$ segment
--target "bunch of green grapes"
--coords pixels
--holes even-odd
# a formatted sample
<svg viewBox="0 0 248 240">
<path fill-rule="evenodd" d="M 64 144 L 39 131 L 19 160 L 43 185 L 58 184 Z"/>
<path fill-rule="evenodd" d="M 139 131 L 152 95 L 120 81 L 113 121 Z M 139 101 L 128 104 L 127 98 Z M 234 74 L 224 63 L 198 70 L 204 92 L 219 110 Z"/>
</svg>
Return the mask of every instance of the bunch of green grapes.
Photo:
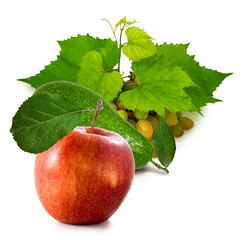
<svg viewBox="0 0 248 240">
<path fill-rule="evenodd" d="M 157 126 L 159 120 L 161 116 L 156 113 L 157 112 L 151 111 L 147 112 L 141 111 L 137 108 L 133 111 L 125 109 L 125 107 L 122 103 L 120 99 L 116 99 L 116 101 L 110 103 L 111 105 L 119 114 L 122 117 L 145 136 L 152 142 L 152 136 Z M 191 129 L 194 125 L 193 121 L 190 118 L 182 116 L 182 112 L 173 113 L 167 109 L 165 109 L 165 114 L 164 118 L 166 122 L 171 129 L 174 136 L 179 137 L 183 135 L 185 130 Z M 123 91 L 128 91 L 134 89 L 138 86 L 137 79 L 134 73 L 130 71 L 130 80 L 124 82 Z"/>
<path fill-rule="evenodd" d="M 170 111 L 166 109 L 165 110 L 165 120 L 168 125 L 171 129 L 174 136 L 176 137 L 180 137 L 184 134 L 184 130 L 188 130 L 192 128 L 193 128 L 194 124 L 193 120 L 187 117 L 184 116 L 183 117 L 181 112 L 178 112 L 175 114 Z"/>
</svg>

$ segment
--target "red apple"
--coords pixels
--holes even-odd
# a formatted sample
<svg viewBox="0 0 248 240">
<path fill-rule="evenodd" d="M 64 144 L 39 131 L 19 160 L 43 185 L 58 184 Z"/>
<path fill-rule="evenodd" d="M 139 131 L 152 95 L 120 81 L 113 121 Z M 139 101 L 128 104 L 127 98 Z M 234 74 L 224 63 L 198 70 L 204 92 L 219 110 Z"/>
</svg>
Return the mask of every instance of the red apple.
<svg viewBox="0 0 248 240">
<path fill-rule="evenodd" d="M 131 186 L 133 180 L 135 169 L 134 160 L 131 148 L 123 137 L 118 134 L 99 128 L 94 128 L 94 133 L 91 133 L 91 127 L 77 127 L 60 140 L 52 147 L 46 151 L 37 155 L 35 163 L 35 182 L 36 188 L 40 201 L 47 212 L 53 217 L 61 222 L 73 224 L 87 224 L 103 222 L 113 215 L 125 198 Z"/>
</svg>

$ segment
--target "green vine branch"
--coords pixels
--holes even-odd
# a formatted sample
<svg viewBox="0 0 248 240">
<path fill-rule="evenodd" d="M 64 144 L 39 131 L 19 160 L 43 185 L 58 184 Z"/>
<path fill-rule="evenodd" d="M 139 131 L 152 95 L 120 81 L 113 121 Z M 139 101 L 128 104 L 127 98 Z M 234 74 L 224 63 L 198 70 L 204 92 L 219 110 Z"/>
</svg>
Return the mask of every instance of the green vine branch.
<svg viewBox="0 0 248 240">
<path fill-rule="evenodd" d="M 102 20 L 107 22 L 109 25 L 114 36 L 114 37 L 119 49 L 119 53 L 118 60 L 117 70 L 120 72 L 121 55 L 122 47 L 128 43 L 126 43 L 122 44 L 122 35 L 124 30 L 125 30 L 132 25 L 138 22 L 135 21 L 137 20 L 132 21 L 128 21 L 127 22 L 126 17 L 125 17 L 119 21 L 115 26 L 115 30 L 113 27 L 111 23 L 106 19 L 102 19 Z M 116 36 L 116 30 L 119 28 L 117 27 L 121 27 L 118 29 L 120 30 L 119 43 Z"/>
</svg>

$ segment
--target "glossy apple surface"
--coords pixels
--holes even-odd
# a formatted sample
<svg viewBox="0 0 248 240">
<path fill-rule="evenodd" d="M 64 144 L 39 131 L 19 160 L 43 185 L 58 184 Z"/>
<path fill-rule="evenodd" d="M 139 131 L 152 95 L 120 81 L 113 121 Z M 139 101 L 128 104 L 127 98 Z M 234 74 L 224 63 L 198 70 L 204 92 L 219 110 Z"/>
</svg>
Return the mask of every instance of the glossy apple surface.
<svg viewBox="0 0 248 240">
<path fill-rule="evenodd" d="M 132 151 L 125 139 L 118 134 L 99 128 L 94 128 L 94 134 L 90 133 L 91 127 L 77 127 L 59 141 L 52 147 L 46 151 L 37 155 L 35 163 L 35 182 L 36 188 L 40 201 L 47 212 L 53 217 L 61 222 L 73 224 L 87 224 L 103 222 L 113 215 L 125 198 L 131 186 L 134 177 L 135 167 Z"/>
</svg>

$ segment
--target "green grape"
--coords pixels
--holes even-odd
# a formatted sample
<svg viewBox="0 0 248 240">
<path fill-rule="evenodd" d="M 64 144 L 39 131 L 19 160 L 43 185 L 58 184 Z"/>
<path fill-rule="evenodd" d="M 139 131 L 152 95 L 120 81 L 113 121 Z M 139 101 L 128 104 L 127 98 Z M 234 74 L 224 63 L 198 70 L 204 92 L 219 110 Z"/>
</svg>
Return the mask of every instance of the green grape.
<svg viewBox="0 0 248 240">
<path fill-rule="evenodd" d="M 132 82 L 134 83 L 130 83 L 123 87 L 123 91 L 127 91 L 132 90 L 138 87 L 138 83 Z"/>
<path fill-rule="evenodd" d="M 185 130 L 189 130 L 189 129 L 193 128 L 194 124 L 194 122 L 189 118 L 185 117 L 181 117 L 180 120 L 179 120 L 182 126 Z"/>
<path fill-rule="evenodd" d="M 182 116 L 182 113 L 179 111 L 175 113 L 177 114 L 176 115 L 179 120 Z"/>
<path fill-rule="evenodd" d="M 171 130 L 175 138 L 176 137 L 180 137 L 184 134 L 184 130 L 183 127 L 179 121 L 177 124 L 171 127 Z"/>
<path fill-rule="evenodd" d="M 165 109 L 165 120 L 169 127 L 170 126 L 174 126 L 178 123 L 178 119 L 176 114 L 173 113 L 167 109 Z"/>
<path fill-rule="evenodd" d="M 120 99 L 118 99 L 116 103 L 118 111 L 119 110 L 124 109 L 124 105 L 122 104 Z"/>
<path fill-rule="evenodd" d="M 128 117 L 127 121 L 135 128 L 136 128 L 136 123 L 133 119 L 129 119 Z"/>
<path fill-rule="evenodd" d="M 122 110 L 117 110 L 117 112 L 123 119 L 127 120 L 128 119 L 128 115 L 127 115 L 126 111 L 121 109 Z"/>
<path fill-rule="evenodd" d="M 148 112 L 140 111 L 139 109 L 135 109 L 134 114 L 134 115 L 136 119 L 141 120 L 146 119 L 148 116 Z"/>
<path fill-rule="evenodd" d="M 117 107 L 113 102 L 109 102 L 109 103 L 113 109 L 114 108 L 117 112 Z"/>
<path fill-rule="evenodd" d="M 148 115 L 147 119 L 152 125 L 154 132 L 157 126 L 158 122 L 158 120 L 156 119 L 157 118 L 151 115 Z"/>
<path fill-rule="evenodd" d="M 139 120 L 136 125 L 136 129 L 140 132 L 146 137 L 148 138 L 148 139 L 152 137 L 153 133 L 153 128 L 150 122 L 146 120 L 142 119 L 143 120 Z"/>
</svg>

